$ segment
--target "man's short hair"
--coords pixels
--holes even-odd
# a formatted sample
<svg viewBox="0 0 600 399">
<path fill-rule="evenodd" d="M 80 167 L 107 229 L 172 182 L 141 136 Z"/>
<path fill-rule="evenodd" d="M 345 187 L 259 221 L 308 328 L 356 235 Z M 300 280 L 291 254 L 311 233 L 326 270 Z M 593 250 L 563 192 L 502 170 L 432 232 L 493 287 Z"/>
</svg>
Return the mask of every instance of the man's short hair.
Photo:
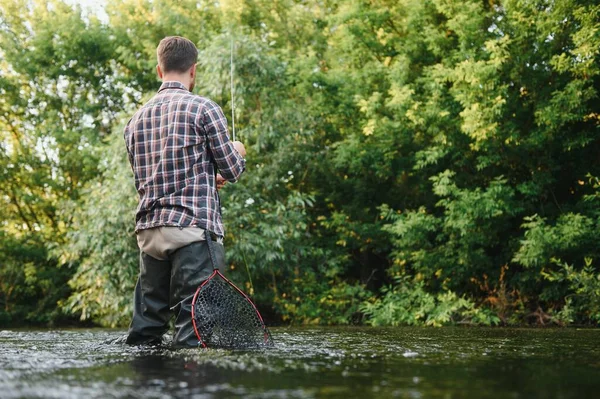
<svg viewBox="0 0 600 399">
<path fill-rule="evenodd" d="M 185 38 L 178 36 L 169 36 L 161 40 L 157 49 L 157 57 L 158 63 L 163 73 L 172 72 L 177 72 L 182 73 L 187 71 L 193 64 L 197 62 L 198 55 L 198 51 L 193 42 Z"/>
</svg>

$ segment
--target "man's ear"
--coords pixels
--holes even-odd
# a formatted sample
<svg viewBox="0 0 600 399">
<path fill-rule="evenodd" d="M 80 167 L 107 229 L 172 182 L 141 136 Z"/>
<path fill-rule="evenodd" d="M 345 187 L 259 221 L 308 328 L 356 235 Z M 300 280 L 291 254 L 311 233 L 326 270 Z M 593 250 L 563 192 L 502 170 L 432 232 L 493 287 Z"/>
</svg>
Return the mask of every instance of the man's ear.
<svg viewBox="0 0 600 399">
<path fill-rule="evenodd" d="M 158 77 L 162 80 L 163 78 L 163 72 L 158 64 L 156 67 L 156 69 Z"/>
<path fill-rule="evenodd" d="M 191 79 L 195 79 L 196 75 L 196 71 L 197 65 L 195 62 L 190 69 L 190 75 Z"/>
</svg>

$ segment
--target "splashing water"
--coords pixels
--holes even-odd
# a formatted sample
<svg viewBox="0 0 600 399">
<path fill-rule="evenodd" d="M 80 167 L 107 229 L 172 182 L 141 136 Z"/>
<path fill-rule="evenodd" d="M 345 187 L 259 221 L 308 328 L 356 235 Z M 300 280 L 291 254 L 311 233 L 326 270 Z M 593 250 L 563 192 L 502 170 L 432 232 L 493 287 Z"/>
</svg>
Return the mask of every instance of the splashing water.
<svg viewBox="0 0 600 399">
<path fill-rule="evenodd" d="M 266 397 L 289 398 L 385 398 L 389 397 L 476 398 L 545 398 L 550 397 L 579 398 L 600 390 L 600 361 L 599 330 L 552 329 L 418 328 L 277 328 L 272 330 L 276 347 L 264 350 L 245 351 L 142 348 L 108 343 L 124 333 L 112 330 L 0 331 L 0 398 L 102 398 L 106 397 L 173 398 Z"/>
</svg>

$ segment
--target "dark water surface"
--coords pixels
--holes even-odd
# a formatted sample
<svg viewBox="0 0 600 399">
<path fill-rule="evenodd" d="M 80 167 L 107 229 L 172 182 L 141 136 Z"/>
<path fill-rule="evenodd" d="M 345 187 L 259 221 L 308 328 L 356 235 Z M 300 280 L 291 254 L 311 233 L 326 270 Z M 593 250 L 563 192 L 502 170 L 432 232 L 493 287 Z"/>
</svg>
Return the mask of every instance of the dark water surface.
<svg viewBox="0 0 600 399">
<path fill-rule="evenodd" d="M 272 328 L 276 348 L 264 351 L 187 350 L 145 349 L 105 343 L 122 335 L 123 330 L 0 331 L 0 398 L 218 398 L 229 397 L 262 398 L 569 398 L 600 397 L 600 330 L 548 329 L 425 328 Z"/>
</svg>

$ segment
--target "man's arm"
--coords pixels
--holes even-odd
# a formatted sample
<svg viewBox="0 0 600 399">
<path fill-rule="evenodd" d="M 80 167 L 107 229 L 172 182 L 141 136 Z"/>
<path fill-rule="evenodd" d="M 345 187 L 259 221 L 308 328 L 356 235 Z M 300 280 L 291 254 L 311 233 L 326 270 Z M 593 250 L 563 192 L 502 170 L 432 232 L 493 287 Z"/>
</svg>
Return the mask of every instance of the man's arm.
<svg viewBox="0 0 600 399">
<path fill-rule="evenodd" d="M 202 120 L 208 141 L 208 146 L 220 172 L 223 178 L 230 182 L 236 182 L 245 169 L 245 149 L 242 143 L 238 142 L 231 142 L 228 136 L 227 121 L 221 109 L 216 103 L 209 101 L 204 109 L 202 116 Z"/>
<path fill-rule="evenodd" d="M 243 158 L 245 159 L 246 153 L 245 147 L 244 147 L 243 143 L 242 143 L 238 141 L 233 141 L 232 143 L 234 147 L 242 157 Z M 216 176 L 217 190 L 219 190 L 224 187 L 227 182 L 227 180 L 219 173 L 218 172 Z"/>
<path fill-rule="evenodd" d="M 135 173 L 134 166 L 134 161 L 132 153 L 130 149 L 129 138 L 130 140 L 130 130 L 129 132 L 130 127 L 131 119 L 130 119 L 124 129 L 123 138 L 124 136 L 125 145 L 128 156 L 128 159 L 133 172 Z"/>
</svg>

